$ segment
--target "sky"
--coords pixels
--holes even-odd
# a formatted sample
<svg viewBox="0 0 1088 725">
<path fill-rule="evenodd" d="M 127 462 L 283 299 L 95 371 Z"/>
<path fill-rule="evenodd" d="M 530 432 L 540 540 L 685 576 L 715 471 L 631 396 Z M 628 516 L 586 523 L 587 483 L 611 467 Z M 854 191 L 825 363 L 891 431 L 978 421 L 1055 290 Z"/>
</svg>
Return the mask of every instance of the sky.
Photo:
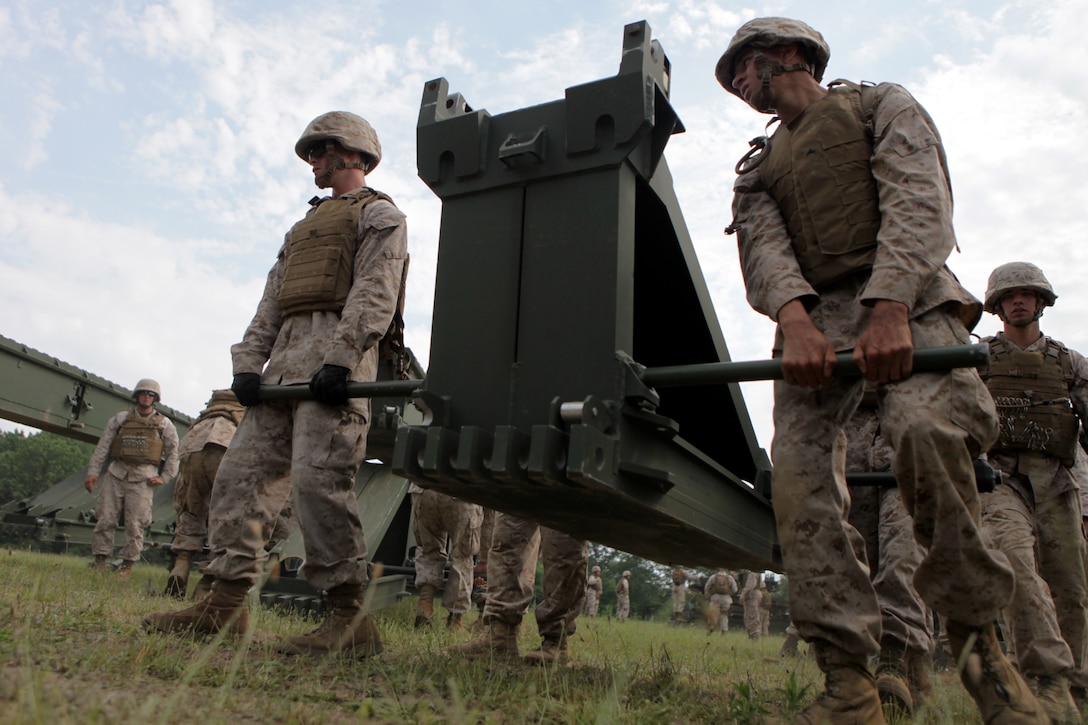
<svg viewBox="0 0 1088 725">
<path fill-rule="evenodd" d="M 616 74 L 625 24 L 645 19 L 673 64 L 671 103 L 687 129 L 665 148 L 674 185 L 733 360 L 769 358 L 774 325 L 746 304 L 734 238 L 726 236 L 735 163 L 768 120 L 719 88 L 713 67 L 737 27 L 754 16 L 796 16 L 822 31 L 832 50 L 826 78 L 904 84 L 934 117 L 946 144 L 954 191 L 959 246 L 948 265 L 979 298 L 992 268 L 1007 261 L 1030 260 L 1043 268 L 1060 298 L 1042 319 L 1043 332 L 1087 353 L 1088 187 L 1081 180 L 1088 163 L 1088 42 L 1088 0 L 1043 3 L 978 0 L 735 2 L 716 0 L 402 2 L 329 0 L 320 4 L 276 1 L 154 0 L 8 0 L 0 8 L 0 310 L 0 334 L 130 388 L 143 376 L 160 380 L 165 404 L 196 416 L 214 388 L 230 386 L 230 345 L 241 339 L 284 234 L 316 192 L 309 167 L 293 154 L 293 145 L 310 119 L 328 110 L 349 110 L 369 119 L 380 137 L 384 158 L 367 183 L 391 195 L 407 216 L 411 262 L 405 341 L 426 365 L 442 204 L 415 173 L 415 127 L 424 83 L 441 76 L 474 107 L 495 115 L 563 98 L 565 88 Z M 762 381 L 741 386 L 761 445 L 771 443 L 771 385 Z M 1000 323 L 987 314 L 975 332 L 992 335 Z"/>
</svg>

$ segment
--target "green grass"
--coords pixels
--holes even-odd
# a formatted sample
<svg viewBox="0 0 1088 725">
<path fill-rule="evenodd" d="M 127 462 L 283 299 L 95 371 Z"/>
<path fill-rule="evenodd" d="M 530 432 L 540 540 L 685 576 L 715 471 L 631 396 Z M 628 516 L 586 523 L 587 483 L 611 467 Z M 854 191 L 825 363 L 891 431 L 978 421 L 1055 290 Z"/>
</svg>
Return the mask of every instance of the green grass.
<svg viewBox="0 0 1088 725">
<path fill-rule="evenodd" d="M 128 581 L 87 568 L 87 558 L 0 549 L 0 722 L 7 723 L 321 723 L 752 723 L 789 720 L 822 690 L 822 678 L 812 659 L 779 659 L 780 635 L 749 641 L 742 631 L 710 636 L 700 627 L 584 618 L 571 642 L 569 664 L 541 669 L 513 661 L 470 660 L 449 652 L 452 645 L 469 640 L 472 633 L 413 629 L 413 599 L 376 614 L 387 653 L 369 660 L 289 658 L 275 652 L 279 638 L 314 628 L 312 620 L 256 607 L 248 637 L 203 639 L 144 633 L 140 622 L 146 613 L 180 606 L 160 596 L 167 574 L 165 568 L 138 565 Z M 952 673 L 939 673 L 937 706 L 922 722 L 951 723 L 979 722 L 973 705 Z M 540 644 L 531 614 L 524 624 L 519 646 L 526 652 Z"/>
</svg>

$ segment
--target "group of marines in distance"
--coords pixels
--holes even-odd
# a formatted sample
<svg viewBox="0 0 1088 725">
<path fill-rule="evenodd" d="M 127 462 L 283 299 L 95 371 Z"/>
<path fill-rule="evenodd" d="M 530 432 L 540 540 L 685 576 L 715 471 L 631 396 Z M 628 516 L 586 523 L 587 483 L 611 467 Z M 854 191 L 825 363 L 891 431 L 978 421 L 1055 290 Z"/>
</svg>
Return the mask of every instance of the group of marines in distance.
<svg viewBox="0 0 1088 725">
<path fill-rule="evenodd" d="M 1088 625 L 1082 495 L 1086 472 L 1081 430 L 1088 408 L 1086 358 L 1042 333 L 1038 318 L 1058 297 L 1040 268 L 1016 261 L 994 269 L 981 305 L 945 265 L 954 247 L 952 196 L 942 142 L 931 117 L 902 86 L 822 82 L 831 52 L 821 33 L 799 20 L 768 17 L 739 27 L 714 70 L 724 89 L 779 124 L 738 163 L 729 233 L 735 235 L 749 303 L 777 323 L 773 354 L 782 360 L 783 379 L 774 383 L 773 508 L 789 586 L 790 638 L 807 642 L 825 678 L 825 688 L 797 718 L 800 723 L 880 723 L 887 705 L 915 714 L 931 699 L 935 619 L 966 687 L 986 723 L 1078 722 L 1088 698 Z M 408 253 L 405 217 L 388 196 L 365 185 L 382 156 L 377 135 L 364 118 L 337 110 L 312 120 L 294 146 L 320 188 L 329 189 L 286 234 L 251 324 L 232 349 L 232 390 L 217 391 L 184 441 L 154 406 L 162 393 L 153 379 L 137 384 L 134 407 L 111 420 L 92 458 L 86 487 L 99 492 L 94 552 L 97 567 L 113 552 L 112 533 L 122 510 L 127 525 L 122 574 L 138 559 L 152 491 L 179 468 L 177 537 L 167 591 L 182 597 L 205 535 L 211 548 L 196 602 L 180 611 L 150 613 L 143 625 L 156 632 L 247 632 L 247 595 L 266 565 L 270 543 L 299 526 L 305 544 L 305 578 L 326 596 L 325 618 L 313 632 L 284 639 L 282 653 L 375 655 L 384 649 L 375 620 L 362 604 L 369 553 L 352 485 L 365 456 L 370 404 L 347 395 L 347 382 L 375 380 L 381 340 L 399 336 Z M 543 643 L 525 659 L 546 664 L 561 660 L 582 609 L 595 616 L 602 591 L 599 567 L 587 572 L 588 542 L 500 512 L 485 526 L 483 509 L 413 486 L 417 551 L 417 626 L 430 626 L 440 588 L 450 628 L 461 628 L 474 581 L 488 585 L 477 636 L 455 649 L 465 656 L 517 656 L 521 619 L 532 603 L 538 557 L 544 560 L 544 600 L 534 610 Z M 967 343 L 984 310 L 1000 318 L 988 369 L 914 372 L 914 350 Z M 726 598 L 751 594 L 723 569 L 706 584 L 721 626 L 728 626 Z M 891 471 L 898 487 L 847 490 L 846 470 Z M 260 385 L 308 384 L 312 401 L 261 401 Z M 865 379 L 834 377 L 837 352 L 850 351 Z M 997 486 L 981 491 L 975 474 L 980 458 L 1001 474 Z M 629 614 L 629 571 L 617 585 L 617 619 Z M 447 540 L 452 565 L 444 581 Z"/>
</svg>

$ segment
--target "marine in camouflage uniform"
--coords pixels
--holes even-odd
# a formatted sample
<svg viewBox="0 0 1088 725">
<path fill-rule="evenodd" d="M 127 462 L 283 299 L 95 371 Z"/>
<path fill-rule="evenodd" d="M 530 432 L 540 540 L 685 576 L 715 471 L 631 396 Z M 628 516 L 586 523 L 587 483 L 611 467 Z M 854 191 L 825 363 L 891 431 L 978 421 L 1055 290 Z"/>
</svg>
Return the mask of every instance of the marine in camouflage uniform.
<svg viewBox="0 0 1088 725">
<path fill-rule="evenodd" d="M 743 574 L 738 597 L 743 607 L 745 628 L 749 639 L 756 640 L 762 635 L 762 625 L 760 617 L 760 608 L 761 596 L 760 592 L 761 580 L 759 573 L 754 571 L 748 571 Z"/>
<path fill-rule="evenodd" d="M 739 591 L 736 579 L 723 567 L 709 578 L 704 588 L 704 593 L 709 601 L 707 622 L 708 632 L 719 631 L 723 633 L 729 631 L 729 618 L 733 601 L 733 595 Z"/>
<path fill-rule="evenodd" d="M 716 66 L 720 85 L 760 112 L 776 114 L 781 121 L 771 138 L 738 164 L 730 232 L 735 232 L 749 303 L 778 323 L 774 351 L 782 359 L 784 379 L 775 383 L 773 503 L 786 572 L 790 578 L 790 613 L 802 636 L 814 646 L 827 687 L 799 721 L 882 721 L 881 703 L 867 662 L 880 646 L 880 613 L 860 535 L 847 521 L 849 498 L 844 478 L 846 443 L 843 427 L 861 401 L 865 381 L 832 377 L 836 353 L 851 351 L 866 378 L 876 383 L 881 429 L 896 453 L 894 471 L 918 541 L 928 551 L 915 576 L 915 587 L 929 606 L 947 617 L 954 650 L 977 662 L 960 676 L 987 721 L 1009 714 L 1024 722 L 1046 722 L 1040 705 L 1001 651 L 992 623 L 1012 592 L 1013 572 L 1006 558 L 985 548 L 972 460 L 997 438 L 996 411 L 975 369 L 911 374 L 913 349 L 969 343 L 968 330 L 981 316 L 980 306 L 944 265 L 956 243 L 952 223 L 952 197 L 941 140 L 929 115 L 902 86 L 887 83 L 864 87 L 847 82 L 820 85 L 831 52 L 821 35 L 802 21 L 761 17 L 740 27 Z"/>
<path fill-rule="evenodd" d="M 85 487 L 88 492 L 99 491 L 95 512 L 96 522 L 92 539 L 93 567 L 104 568 L 114 549 L 115 530 L 123 512 L 125 535 L 125 542 L 120 552 L 122 563 L 118 572 L 124 579 L 128 576 L 135 561 L 140 560 L 145 529 L 150 525 L 154 490 L 178 474 L 178 435 L 174 424 L 154 408 L 154 403 L 160 400 L 161 390 L 157 381 L 142 378 L 132 394 L 136 404 L 133 409 L 120 411 L 109 420 L 88 463 Z M 108 458 L 108 467 L 98 479 Z"/>
<path fill-rule="evenodd" d="M 473 580 L 474 555 L 480 550 L 480 528 L 483 518 L 483 507 L 436 491 L 425 489 L 413 483 L 409 488 L 411 498 L 413 534 L 417 545 L 415 557 L 415 585 L 420 597 L 415 616 L 415 627 L 430 625 L 433 618 L 433 599 L 438 589 L 443 588 L 442 603 L 448 613 L 446 624 L 449 628 L 460 629 L 463 616 L 470 609 Z M 443 583 L 447 560 L 450 566 L 448 579 Z"/>
<path fill-rule="evenodd" d="M 759 606 L 760 626 L 760 632 L 761 636 L 769 636 L 770 632 L 770 627 L 771 611 L 773 603 L 773 597 L 768 589 L 767 580 L 765 577 L 760 583 L 760 602 Z"/>
<path fill-rule="evenodd" d="M 686 604 L 686 598 L 687 582 L 691 576 L 686 570 L 681 567 L 674 567 L 671 574 L 672 622 L 679 623 L 682 621 Z"/>
<path fill-rule="evenodd" d="M 290 230 L 270 272 L 255 315 L 241 341 L 232 347 L 235 395 L 248 409 L 222 462 L 213 489 L 210 518 L 211 573 L 217 578 L 211 595 L 194 607 L 179 613 L 157 613 L 145 618 L 145 626 L 161 630 L 244 631 L 248 628 L 246 593 L 257 579 L 266 560 L 265 543 L 278 513 L 290 497 L 304 538 L 306 579 L 313 587 L 326 593 L 325 621 L 310 634 L 290 637 L 279 649 L 286 654 L 352 652 L 363 656 L 383 650 L 373 618 L 361 608 L 362 590 L 367 581 L 367 546 L 353 489 L 358 470 L 365 459 L 370 409 L 369 399 L 347 398 L 348 381 L 373 382 L 379 362 L 379 341 L 393 330 L 402 299 L 408 252 L 405 217 L 387 196 L 366 186 L 366 176 L 380 161 L 382 147 L 366 119 L 338 110 L 313 119 L 294 146 L 297 155 L 311 165 L 317 186 L 331 189 L 332 196 L 313 199 L 307 215 Z M 260 384 L 308 385 L 314 400 L 261 401 Z"/>
<path fill-rule="evenodd" d="M 584 606 L 588 558 L 588 542 L 505 513 L 496 512 L 491 550 L 488 561 L 488 593 L 483 617 L 488 629 L 476 638 L 456 648 L 457 652 L 471 657 L 496 656 L 518 657 L 517 639 L 522 619 L 533 600 L 538 557 L 543 560 L 543 601 L 535 607 L 535 616 L 542 643 L 539 649 L 527 653 L 523 658 L 534 665 L 555 663 L 566 656 L 568 639 L 577 629 L 576 621 Z"/>
<path fill-rule="evenodd" d="M 914 538 L 911 521 L 897 486 L 853 486 L 849 488 L 850 504 L 848 520 L 864 540 L 873 584 L 881 614 L 882 632 L 876 678 L 881 700 L 909 714 L 932 699 L 933 641 L 929 612 L 914 586 L 913 579 L 924 555 Z M 851 473 L 889 472 L 892 468 L 893 452 L 881 434 L 874 387 L 867 385 L 862 403 L 843 428 L 847 438 L 846 470 Z"/>
<path fill-rule="evenodd" d="M 587 617 L 596 617 L 598 613 L 600 601 L 603 591 L 603 582 L 601 576 L 601 566 L 593 566 L 591 575 L 587 578 L 586 587 L 584 612 Z"/>
<path fill-rule="evenodd" d="M 616 620 L 624 620 L 630 617 L 630 584 L 631 572 L 625 570 L 620 578 L 617 582 L 615 590 L 617 601 L 615 614 Z"/>
<path fill-rule="evenodd" d="M 991 361 L 983 376 L 995 399 L 1001 420 L 1001 436 L 989 453 L 990 464 L 1002 472 L 1002 484 L 983 496 L 983 523 L 994 546 L 1009 557 L 1017 577 L 1012 600 L 1006 609 L 1007 636 L 1024 676 L 1037 678 L 1038 695 L 1055 722 L 1079 722 L 1079 715 L 1068 690 L 1071 683 L 1082 698 L 1088 679 L 1085 668 L 1088 643 L 1088 588 L 1085 577 L 1085 556 L 1080 489 L 1088 479 L 1077 435 L 1088 411 L 1088 362 L 1081 354 L 1042 334 L 1039 320 L 1045 307 L 1053 305 L 1057 297 L 1041 269 L 1030 263 L 1014 262 L 997 267 L 990 276 L 985 302 L 986 310 L 1002 319 L 1003 331 L 984 340 L 990 345 Z"/>
</svg>

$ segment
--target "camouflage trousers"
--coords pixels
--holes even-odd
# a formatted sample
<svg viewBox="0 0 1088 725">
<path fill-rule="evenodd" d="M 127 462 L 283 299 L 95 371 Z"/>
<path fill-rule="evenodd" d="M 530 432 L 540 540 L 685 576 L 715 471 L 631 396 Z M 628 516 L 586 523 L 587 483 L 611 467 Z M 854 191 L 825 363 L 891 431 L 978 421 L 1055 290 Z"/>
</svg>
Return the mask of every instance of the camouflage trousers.
<svg viewBox="0 0 1088 725">
<path fill-rule="evenodd" d="M 761 636 L 768 636 L 770 632 L 771 609 L 760 607 L 760 618 Z"/>
<path fill-rule="evenodd" d="M 877 397 L 881 430 L 895 452 L 894 471 L 906 509 L 911 513 L 915 538 L 925 552 L 913 581 L 924 602 L 943 617 L 974 627 L 992 622 L 1011 595 L 1014 573 L 1004 555 L 987 549 L 981 534 L 979 501 L 972 460 L 997 438 L 997 420 L 993 400 L 974 369 L 960 369 L 945 373 L 917 373 L 900 382 L 878 386 Z M 881 617 L 862 538 L 847 519 L 851 500 L 845 483 L 846 436 L 843 428 L 861 401 L 865 381 L 834 379 L 824 388 L 813 391 L 779 381 L 775 384 L 775 436 L 772 444 L 774 512 L 790 587 L 790 614 L 804 640 L 822 639 L 851 654 L 875 654 L 881 634 Z M 968 343 L 969 337 L 962 323 L 938 309 L 910 323 L 916 348 Z"/>
<path fill-rule="evenodd" d="M 289 499 L 302 533 L 305 550 L 304 575 L 317 590 L 328 590 L 342 584 L 364 584 L 367 580 L 366 566 L 367 548 L 354 489 L 355 478 L 365 458 L 367 418 L 349 409 L 333 407 L 310 401 L 272 401 L 248 408 L 222 461 L 213 488 L 209 521 L 209 542 L 214 557 L 207 572 L 221 579 L 255 582 L 267 558 L 265 547 L 280 513 Z"/>
<path fill-rule="evenodd" d="M 226 449 L 223 445 L 209 443 L 200 450 L 186 454 L 179 460 L 179 472 L 175 486 L 173 505 L 176 515 L 176 526 L 171 548 L 176 551 L 202 552 L 207 532 L 207 523 L 213 482 Z"/>
<path fill-rule="evenodd" d="M 599 608 L 600 598 L 596 590 L 587 587 L 585 594 L 584 612 L 586 616 L 593 617 L 597 616 Z"/>
<path fill-rule="evenodd" d="M 123 512 L 125 541 L 119 555 L 124 561 L 131 562 L 140 560 L 143 544 L 144 532 L 151 524 L 152 512 L 153 488 L 144 481 L 128 481 L 120 479 L 106 470 L 99 479 L 98 498 L 95 510 L 96 523 L 92 537 L 92 554 L 97 555 L 112 556 L 115 544 L 115 531 Z"/>
<path fill-rule="evenodd" d="M 709 599 L 709 607 L 712 611 L 708 617 L 711 622 L 717 621 L 717 629 L 722 632 L 729 632 L 729 617 L 731 612 L 732 602 L 732 596 L 724 594 L 712 594 Z M 717 619 L 713 619 L 716 613 Z"/>
<path fill-rule="evenodd" d="M 983 496 L 983 521 L 992 545 L 1007 555 L 1014 568 L 1016 579 L 1012 600 L 1005 610 L 1006 633 L 1020 670 L 1027 676 L 1063 674 L 1074 686 L 1088 687 L 1088 674 L 1085 669 L 1088 640 L 1088 595 L 1085 584 L 1085 548 L 1078 491 L 1074 489 L 1036 500 L 1020 486 L 1003 484 Z M 1036 485 L 1037 494 L 1047 494 L 1045 485 Z M 1015 474 L 1002 472 L 1007 478 Z"/>
<path fill-rule="evenodd" d="M 761 609 L 759 603 L 760 599 L 758 595 L 754 597 L 747 598 L 742 601 L 744 622 L 746 632 L 751 639 L 756 639 L 760 637 L 762 632 L 762 625 L 760 617 L 760 613 Z"/>
<path fill-rule="evenodd" d="M 484 619 L 497 619 L 510 624 L 518 624 L 533 600 L 536 568 L 538 556 L 543 559 L 543 601 L 536 608 L 535 615 L 540 635 L 545 638 L 554 639 L 575 633 L 577 618 L 583 608 L 587 575 L 588 543 L 520 518 L 498 512 L 495 519 L 492 546 L 488 563 L 488 594 L 484 612 Z"/>
<path fill-rule="evenodd" d="M 630 594 L 617 594 L 617 601 L 615 614 L 616 618 L 620 620 L 629 618 L 630 614 Z"/>
<path fill-rule="evenodd" d="M 412 527 L 417 546 L 415 558 L 415 586 L 430 585 L 436 589 L 443 588 L 442 601 L 446 611 L 463 614 L 470 610 L 473 579 L 473 557 L 480 547 L 480 526 L 483 516 L 483 507 L 434 491 L 426 490 L 411 493 L 413 521 Z M 448 558 L 450 566 L 449 576 L 443 589 L 444 570 Z"/>
<path fill-rule="evenodd" d="M 672 600 L 672 610 L 674 615 L 680 614 L 684 611 L 686 602 L 686 586 L 683 584 L 673 584 L 671 588 Z"/>
</svg>

